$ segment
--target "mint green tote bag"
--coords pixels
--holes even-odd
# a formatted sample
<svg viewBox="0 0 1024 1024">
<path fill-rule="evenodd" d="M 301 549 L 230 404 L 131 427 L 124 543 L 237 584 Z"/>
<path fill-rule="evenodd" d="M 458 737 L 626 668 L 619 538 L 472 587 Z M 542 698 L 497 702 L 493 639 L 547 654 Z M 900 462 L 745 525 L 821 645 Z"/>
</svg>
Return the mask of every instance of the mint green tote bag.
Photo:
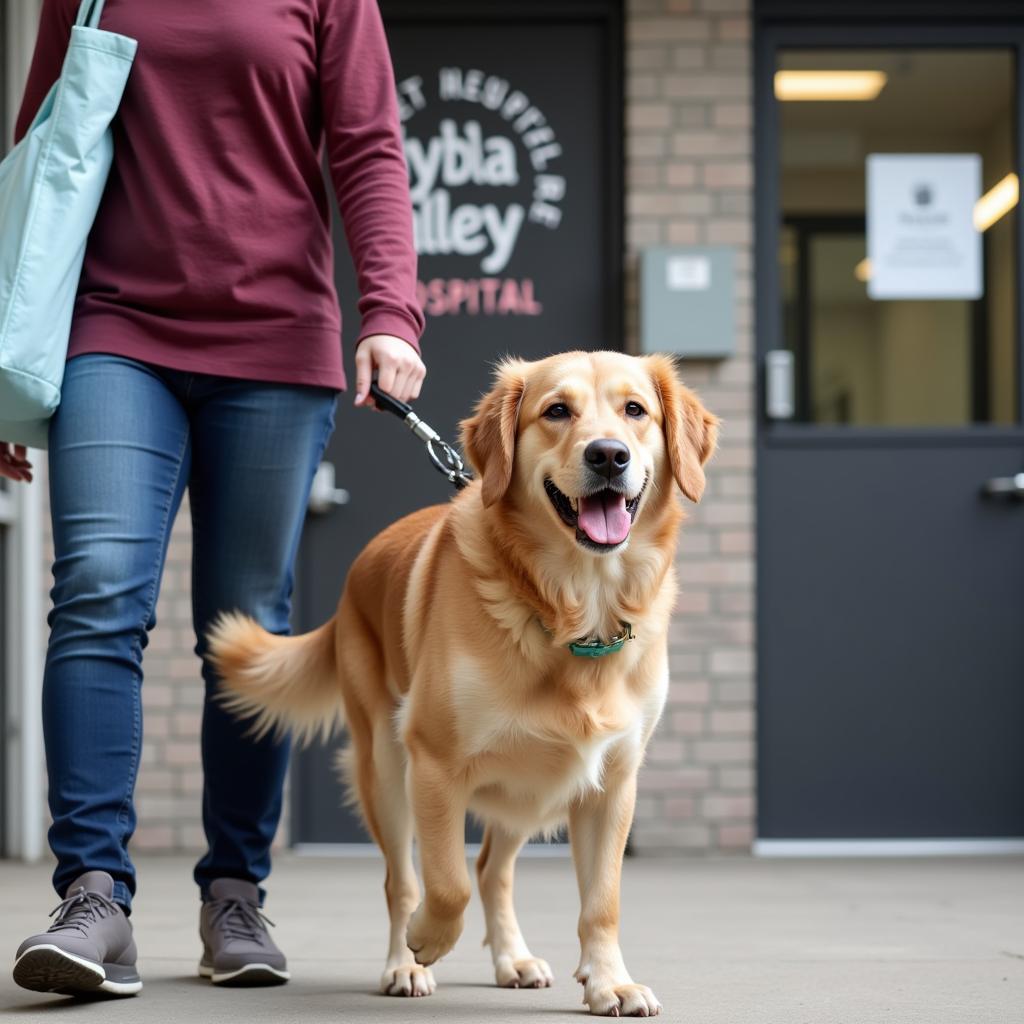
<svg viewBox="0 0 1024 1024">
<path fill-rule="evenodd" d="M 137 40 L 98 28 L 104 0 L 81 0 L 60 76 L 47 95 L 25 135 L 0 164 L 0 440 L 46 448 L 47 422 L 59 403 L 72 314 L 87 241 L 112 164 L 113 148 L 110 124 L 119 106 L 137 48 Z"/>
</svg>

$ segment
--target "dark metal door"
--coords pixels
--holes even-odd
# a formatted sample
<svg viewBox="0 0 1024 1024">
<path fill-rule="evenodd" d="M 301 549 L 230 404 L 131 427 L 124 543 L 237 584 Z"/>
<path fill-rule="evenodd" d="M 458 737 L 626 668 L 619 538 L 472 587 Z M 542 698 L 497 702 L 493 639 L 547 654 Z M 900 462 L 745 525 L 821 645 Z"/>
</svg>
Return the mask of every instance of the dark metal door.
<svg viewBox="0 0 1024 1024">
<path fill-rule="evenodd" d="M 985 192 L 1021 166 L 1021 26 L 762 27 L 757 44 L 758 351 L 762 369 L 771 352 L 790 353 L 795 413 L 789 421 L 771 420 L 763 392 L 758 427 L 758 587 L 759 839 L 1024 838 L 1024 501 L 982 494 L 987 481 L 1024 471 L 1024 432 L 1021 428 L 1020 230 L 1012 203 L 983 233 L 984 287 L 976 300 L 872 301 L 864 284 L 876 270 L 865 255 L 863 161 L 873 153 L 979 153 Z M 777 71 L 873 69 L 886 75 L 881 95 L 865 103 L 791 103 L 774 97 Z M 933 195 L 923 186 L 907 201 L 927 205 Z M 967 89 L 972 111 L 956 98 Z"/>
<path fill-rule="evenodd" d="M 428 321 L 422 348 L 430 375 L 416 410 L 448 439 L 456 440 L 458 424 L 487 386 L 493 363 L 505 354 L 539 357 L 566 348 L 621 348 L 621 30 L 617 5 L 608 3 L 382 4 L 398 82 L 416 219 L 420 282 Z M 350 491 L 350 502 L 323 516 L 308 517 L 298 565 L 296 629 L 308 629 L 333 615 L 349 564 L 369 539 L 383 527 L 418 507 L 448 500 L 451 491 L 407 431 L 391 418 L 352 409 L 350 396 L 342 396 L 328 459 L 336 466 L 338 486 Z M 297 754 L 292 768 L 293 840 L 297 843 L 364 842 L 367 838 L 356 818 L 341 808 L 341 792 L 332 769 L 336 743 Z M 357 337 L 356 287 L 343 234 L 335 237 L 338 287 L 349 341 Z"/>
</svg>

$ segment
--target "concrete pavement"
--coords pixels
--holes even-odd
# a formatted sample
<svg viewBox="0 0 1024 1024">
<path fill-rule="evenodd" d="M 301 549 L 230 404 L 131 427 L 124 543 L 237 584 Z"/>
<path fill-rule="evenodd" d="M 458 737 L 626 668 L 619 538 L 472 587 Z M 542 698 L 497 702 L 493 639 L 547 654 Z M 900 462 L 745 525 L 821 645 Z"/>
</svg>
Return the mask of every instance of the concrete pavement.
<svg viewBox="0 0 1024 1024">
<path fill-rule="evenodd" d="M 623 949 L 634 979 L 651 985 L 666 1008 L 661 1020 L 701 1024 L 1008 1024 L 1024 1023 L 1024 858 L 838 861 L 642 860 L 628 861 L 624 882 Z M 264 990 L 215 989 L 197 978 L 197 904 L 188 861 L 180 858 L 142 858 L 135 921 L 145 990 L 135 999 L 86 1003 L 19 990 L 5 967 L 0 982 L 0 1015 L 12 1021 L 145 1024 L 371 1022 L 398 1024 L 444 1020 L 448 1024 L 585 1021 L 575 981 L 577 895 L 568 859 L 526 859 L 520 864 L 517 902 L 525 935 L 535 954 L 549 959 L 556 976 L 555 987 L 537 992 L 495 988 L 476 897 L 455 952 L 434 968 L 439 986 L 435 996 L 411 1001 L 376 994 L 387 939 L 382 862 L 376 859 L 327 859 L 278 856 L 266 911 L 278 924 L 275 935 L 289 957 L 293 981 L 284 987 Z M 19 940 L 41 927 L 56 900 L 48 885 L 49 867 L 0 863 L 1 931 L 9 963 Z"/>
</svg>

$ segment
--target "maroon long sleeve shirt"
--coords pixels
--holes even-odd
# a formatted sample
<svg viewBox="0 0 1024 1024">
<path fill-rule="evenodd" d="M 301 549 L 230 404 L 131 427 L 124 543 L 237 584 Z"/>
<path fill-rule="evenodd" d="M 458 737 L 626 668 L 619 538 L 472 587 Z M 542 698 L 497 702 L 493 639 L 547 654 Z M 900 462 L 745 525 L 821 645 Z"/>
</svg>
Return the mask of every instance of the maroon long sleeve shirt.
<svg viewBox="0 0 1024 1024">
<path fill-rule="evenodd" d="M 106 0 L 99 27 L 138 39 L 137 54 L 113 129 L 114 163 L 86 249 L 71 331 L 69 357 L 87 352 L 115 353 L 175 368 L 242 378 L 344 387 L 340 340 L 341 320 L 334 280 L 328 197 L 321 172 L 324 144 L 360 287 L 361 335 L 394 334 L 417 348 L 424 318 L 416 299 L 416 266 L 410 200 L 389 51 L 375 0 Z M 44 0 L 38 37 L 14 137 L 20 140 L 60 70 L 79 0 Z"/>
</svg>

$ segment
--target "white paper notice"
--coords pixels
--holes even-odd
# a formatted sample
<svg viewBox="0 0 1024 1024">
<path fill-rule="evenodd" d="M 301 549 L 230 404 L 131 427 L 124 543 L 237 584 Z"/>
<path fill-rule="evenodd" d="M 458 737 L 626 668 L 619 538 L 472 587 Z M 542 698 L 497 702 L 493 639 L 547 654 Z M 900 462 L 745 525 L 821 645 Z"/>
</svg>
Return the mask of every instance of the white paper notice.
<svg viewBox="0 0 1024 1024">
<path fill-rule="evenodd" d="M 871 299 L 977 299 L 983 295 L 981 234 L 973 227 L 973 210 L 981 191 L 981 157 L 975 154 L 874 154 L 867 156 L 867 244 L 871 270 L 866 289 Z"/>
<path fill-rule="evenodd" d="M 707 257 L 699 256 L 674 256 L 669 258 L 666 266 L 667 286 L 670 291 L 704 291 L 711 287 L 711 266 L 710 261 Z"/>
</svg>

